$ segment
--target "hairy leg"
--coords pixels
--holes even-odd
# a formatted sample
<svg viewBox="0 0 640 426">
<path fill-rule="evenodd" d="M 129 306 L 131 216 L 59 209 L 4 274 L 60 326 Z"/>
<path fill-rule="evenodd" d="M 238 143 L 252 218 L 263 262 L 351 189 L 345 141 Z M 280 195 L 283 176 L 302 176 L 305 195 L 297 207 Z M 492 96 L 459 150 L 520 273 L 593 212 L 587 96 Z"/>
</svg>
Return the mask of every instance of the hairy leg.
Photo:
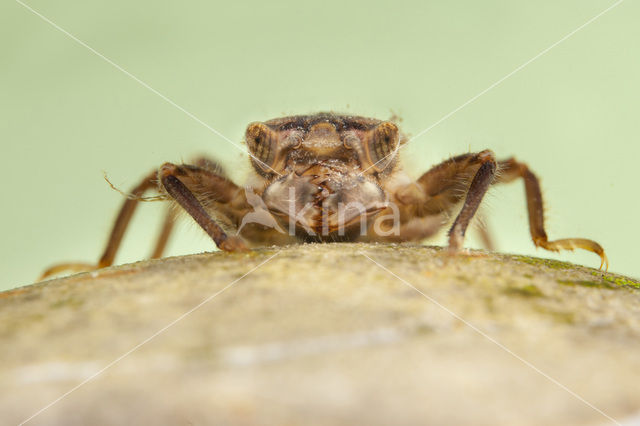
<svg viewBox="0 0 640 426">
<path fill-rule="evenodd" d="M 572 238 L 549 241 L 544 226 L 544 213 L 542 196 L 538 179 L 528 168 L 525 164 L 517 161 L 512 158 L 507 160 L 499 162 L 499 167 L 500 173 L 496 183 L 503 183 L 510 182 L 518 178 L 522 178 L 524 182 L 527 203 L 530 231 L 532 239 L 535 245 L 551 251 L 570 250 L 577 248 L 583 249 L 597 254 L 601 260 L 600 268 L 604 267 L 608 269 L 608 260 L 603 248 L 596 242 L 588 239 L 580 238 Z"/>
<path fill-rule="evenodd" d="M 469 153 L 450 158 L 431 168 L 413 183 L 399 188 L 394 195 L 401 205 L 410 206 L 413 210 L 411 215 L 419 217 L 443 213 L 447 216 L 458 205 L 466 195 L 471 181 L 481 164 L 480 158 L 486 151 L 479 153 Z"/>
<path fill-rule="evenodd" d="M 154 259 L 162 257 L 167 244 L 174 227 L 176 219 L 176 213 L 172 207 L 167 207 L 160 233 L 158 236 L 154 249 L 150 258 Z M 226 179 L 227 177 L 221 165 L 216 161 L 207 157 L 202 156 L 194 159 L 194 164 L 199 167 Z"/>
<path fill-rule="evenodd" d="M 159 175 L 161 184 L 167 192 L 202 228 L 213 240 L 219 249 L 227 251 L 240 251 L 248 249 L 243 241 L 237 237 L 227 235 L 223 229 L 209 214 L 190 188 L 198 187 L 209 191 L 207 197 L 211 198 L 220 203 L 228 203 L 232 201 L 239 188 L 229 180 L 197 166 L 180 166 L 169 163 L 165 163 L 160 169 Z"/>
<path fill-rule="evenodd" d="M 157 238 L 155 246 L 150 258 L 155 259 L 162 257 L 170 236 L 174 228 L 176 217 L 175 213 L 171 207 L 167 207 L 166 211 L 162 226 L 161 231 Z"/>
<path fill-rule="evenodd" d="M 451 251 L 456 252 L 461 248 L 466 230 L 478 207 L 488 187 L 492 182 L 496 166 L 496 162 L 491 151 L 486 150 L 478 153 L 469 153 L 451 158 L 435 166 L 421 176 L 415 183 L 404 186 L 398 189 L 395 195 L 405 213 L 403 221 L 409 223 L 415 221 L 415 218 L 427 217 L 435 217 L 446 218 L 465 199 L 464 203 L 449 233 L 449 245 Z M 421 234 L 414 231 L 418 238 Z"/>
<path fill-rule="evenodd" d="M 97 264 L 79 263 L 66 263 L 55 265 L 49 268 L 42 274 L 41 279 L 63 272 L 72 271 L 84 271 L 98 269 L 112 265 L 126 230 L 142 196 L 149 190 L 158 188 L 158 172 L 154 171 L 146 176 L 137 186 L 132 189 L 122 206 L 114 223 L 105 249 Z M 172 166 L 177 169 L 183 170 L 187 183 L 198 190 L 206 190 L 207 195 L 210 199 L 222 202 L 228 202 L 239 188 L 226 178 L 218 175 L 212 171 L 220 168 L 213 161 L 202 158 L 195 161 L 203 166 L 202 168 L 194 166 Z M 156 242 L 151 258 L 161 257 L 173 227 L 175 219 L 175 213 L 169 209 L 166 214 L 160 234 Z"/>
<path fill-rule="evenodd" d="M 464 203 L 449 232 L 449 250 L 453 252 L 459 251 L 462 247 L 466 230 L 471 220 L 475 214 L 495 175 L 496 165 L 495 157 L 491 151 L 483 151 L 473 156 L 472 164 L 478 164 L 480 165 L 469 187 Z"/>
<path fill-rule="evenodd" d="M 106 246 L 104 251 L 97 264 L 75 263 L 66 263 L 55 265 L 45 270 L 40 279 L 66 271 L 78 271 L 91 270 L 106 267 L 112 264 L 123 237 L 126 229 L 138 205 L 140 199 L 148 189 L 157 188 L 157 172 L 154 171 L 146 176 L 138 185 L 133 188 L 121 208 L 115 221 Z"/>
</svg>

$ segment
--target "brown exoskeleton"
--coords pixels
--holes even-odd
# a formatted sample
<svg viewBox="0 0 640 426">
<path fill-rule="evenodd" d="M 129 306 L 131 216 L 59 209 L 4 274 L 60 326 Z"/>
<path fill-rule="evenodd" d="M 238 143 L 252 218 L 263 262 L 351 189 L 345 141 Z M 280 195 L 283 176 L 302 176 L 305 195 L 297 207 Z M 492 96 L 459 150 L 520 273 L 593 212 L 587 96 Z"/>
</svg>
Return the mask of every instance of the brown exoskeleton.
<svg viewBox="0 0 640 426">
<path fill-rule="evenodd" d="M 253 123 L 248 126 L 245 137 L 255 175 L 247 187 L 240 187 L 225 176 L 213 161 L 200 160 L 194 165 L 164 164 L 136 186 L 120 210 L 105 250 L 97 265 L 65 264 L 55 266 L 45 272 L 45 276 L 67 269 L 94 269 L 112 265 L 123 235 L 138 202 L 146 191 L 155 189 L 181 206 L 207 233 L 222 251 L 241 251 L 254 246 L 306 242 L 363 241 L 397 242 L 422 240 L 435 234 L 457 210 L 457 216 L 449 231 L 449 252 L 456 253 L 462 249 L 465 232 L 490 185 L 522 178 L 525 186 L 531 236 L 535 245 L 551 251 L 584 249 L 600 255 L 601 266 L 609 264 L 603 249 L 598 243 L 587 239 L 574 238 L 549 241 L 544 228 L 542 198 L 538 180 L 526 165 L 512 158 L 498 162 L 490 150 L 456 156 L 436 165 L 415 181 L 410 180 L 399 168 L 396 153 L 405 140 L 394 123 L 375 119 L 326 113 L 294 116 Z M 175 218 L 169 213 L 152 257 L 161 257 Z"/>
</svg>

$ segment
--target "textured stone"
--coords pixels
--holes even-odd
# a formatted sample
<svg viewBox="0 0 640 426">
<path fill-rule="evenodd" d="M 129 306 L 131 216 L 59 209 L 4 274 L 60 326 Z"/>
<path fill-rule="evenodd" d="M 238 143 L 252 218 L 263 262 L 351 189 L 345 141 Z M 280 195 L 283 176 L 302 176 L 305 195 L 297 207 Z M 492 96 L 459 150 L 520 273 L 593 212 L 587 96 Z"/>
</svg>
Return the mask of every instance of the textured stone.
<svg viewBox="0 0 640 426">
<path fill-rule="evenodd" d="M 346 425 L 350 424 L 599 425 L 625 419 L 640 410 L 640 285 L 631 279 L 557 261 L 478 252 L 451 258 L 438 248 L 404 245 L 326 244 L 267 249 L 241 254 L 211 253 L 141 262 L 68 277 L 0 293 L 0 389 L 0 424 L 17 424 L 40 412 L 28 424 L 219 424 L 244 425 L 265 424 Z M 72 389 L 71 393 L 42 412 L 38 411 Z"/>
</svg>

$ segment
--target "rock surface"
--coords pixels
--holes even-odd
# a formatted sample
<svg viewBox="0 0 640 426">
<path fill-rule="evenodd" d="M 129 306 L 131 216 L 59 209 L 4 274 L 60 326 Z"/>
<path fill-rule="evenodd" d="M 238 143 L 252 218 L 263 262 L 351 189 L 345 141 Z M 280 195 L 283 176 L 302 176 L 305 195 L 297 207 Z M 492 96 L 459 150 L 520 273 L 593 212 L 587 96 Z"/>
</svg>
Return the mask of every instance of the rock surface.
<svg viewBox="0 0 640 426">
<path fill-rule="evenodd" d="M 561 262 L 480 252 L 451 258 L 438 248 L 403 245 L 327 244 L 259 250 L 243 254 L 211 253 L 141 262 L 63 278 L 0 293 L 0 424 L 85 424 L 350 425 L 355 424 L 598 425 L 622 423 L 640 410 L 640 284 L 627 278 Z"/>
</svg>

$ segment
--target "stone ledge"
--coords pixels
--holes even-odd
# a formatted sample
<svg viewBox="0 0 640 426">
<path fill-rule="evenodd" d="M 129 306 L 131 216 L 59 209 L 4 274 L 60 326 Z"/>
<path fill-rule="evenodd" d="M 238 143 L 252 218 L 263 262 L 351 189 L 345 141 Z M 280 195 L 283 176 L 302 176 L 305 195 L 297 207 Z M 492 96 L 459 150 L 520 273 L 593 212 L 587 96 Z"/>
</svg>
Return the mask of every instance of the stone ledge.
<svg viewBox="0 0 640 426">
<path fill-rule="evenodd" d="M 611 421 L 548 378 L 543 373 L 618 421 L 640 410 L 640 285 L 634 280 L 571 264 L 528 257 L 474 252 L 473 256 L 448 257 L 438 248 L 408 245 L 327 244 L 287 247 L 243 279 L 242 275 L 274 255 L 278 249 L 259 250 L 244 254 L 210 253 L 141 262 L 63 278 L 0 293 L 1 389 L 0 424 L 21 422 L 206 299 L 212 299 L 35 418 L 28 424 L 272 424 L 345 425 L 349 424 L 600 425 Z M 417 288 L 412 288 L 364 257 L 363 252 Z"/>
</svg>

